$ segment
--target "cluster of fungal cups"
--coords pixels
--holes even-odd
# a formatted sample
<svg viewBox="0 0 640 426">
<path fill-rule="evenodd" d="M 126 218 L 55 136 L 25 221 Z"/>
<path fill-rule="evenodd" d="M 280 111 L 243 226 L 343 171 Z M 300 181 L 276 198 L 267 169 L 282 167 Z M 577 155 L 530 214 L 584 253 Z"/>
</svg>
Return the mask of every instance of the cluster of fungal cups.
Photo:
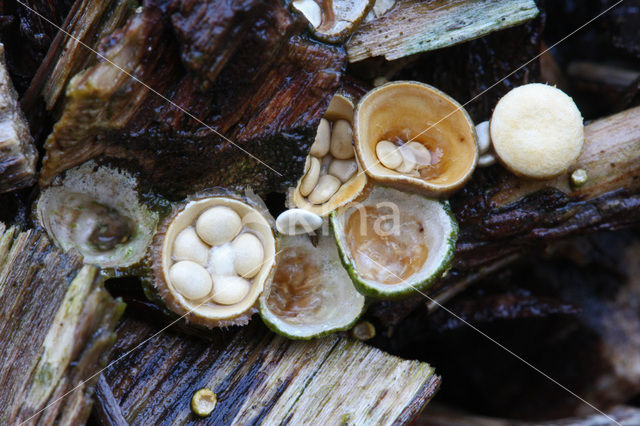
<svg viewBox="0 0 640 426">
<path fill-rule="evenodd" d="M 269 283 L 260 299 L 260 312 L 265 323 L 278 332 L 294 338 L 310 338 L 349 328 L 366 308 L 365 296 L 380 298 L 401 297 L 417 289 L 423 289 L 445 271 L 452 257 L 458 228 L 447 203 L 423 196 L 426 185 L 435 194 L 441 195 L 456 188 L 469 177 L 477 156 L 474 128 L 465 112 L 456 113 L 459 105 L 438 91 L 420 83 L 402 82 L 387 85 L 369 92 L 356 107 L 342 94 L 335 95 L 319 127 L 308 157 L 305 173 L 288 199 L 291 209 L 278 216 L 276 223 L 279 231 L 290 235 L 278 237 L 283 254 L 279 259 L 273 281 Z M 312 238 L 306 233 L 315 230 L 328 215 L 333 235 L 317 234 Z M 421 134 L 426 120 L 434 123 L 453 111 L 452 117 L 432 131 Z M 350 169 L 343 180 L 332 174 L 332 165 L 349 163 Z M 323 181 L 335 181 L 331 191 L 323 192 Z M 450 160 L 452 156 L 459 156 L 457 163 Z M 320 191 L 323 196 L 316 198 L 314 191 Z M 367 177 L 374 179 L 367 185 Z M 398 186 L 401 190 L 387 187 Z"/>
<path fill-rule="evenodd" d="M 442 200 L 465 184 L 483 157 L 494 157 L 517 175 L 538 179 L 552 177 L 568 170 L 580 153 L 584 137 L 581 114 L 567 95 L 549 85 L 531 84 L 513 90 L 498 102 L 490 122 L 475 126 L 461 105 L 439 90 L 418 82 L 392 82 L 371 90 L 355 106 L 345 94 L 335 95 L 321 121 L 306 161 L 305 173 L 288 195 L 289 208 L 274 221 L 263 202 L 249 191 L 242 196 L 220 188 L 189 198 L 159 224 L 159 216 L 138 201 L 137 181 L 126 172 L 89 163 L 69 171 L 63 179 L 43 191 L 37 204 L 38 220 L 61 248 L 79 250 L 88 262 L 104 267 L 131 271 L 150 260 L 154 296 L 159 296 L 165 307 L 195 324 L 207 327 L 245 324 L 258 310 L 267 326 L 291 338 L 309 339 L 351 327 L 366 308 L 366 297 L 397 298 L 425 288 L 447 271 L 455 249 L 458 227 L 447 201 Z M 580 168 L 571 174 L 573 185 L 584 184 L 587 172 Z M 309 235 L 329 221 L 332 234 Z M 274 227 L 281 233 L 276 240 Z"/>
<path fill-rule="evenodd" d="M 364 96 L 342 121 L 323 119 L 308 158 L 305 172 L 290 200 L 291 209 L 281 214 L 276 222 L 280 232 L 291 235 L 279 238 L 287 253 L 278 263 L 274 279 L 260 299 L 262 317 L 271 328 L 290 337 L 307 338 L 350 327 L 366 304 L 357 294 L 375 298 L 397 298 L 425 288 L 446 272 L 453 257 L 458 231 L 456 221 L 445 198 L 463 186 L 471 177 L 477 164 L 490 165 L 497 158 L 510 170 L 523 177 L 547 178 L 567 170 L 579 154 L 583 138 L 581 117 L 570 98 L 558 90 L 547 85 L 527 85 L 513 91 L 500 101 L 491 120 L 476 127 L 463 107 L 441 91 L 422 83 L 406 81 L 381 85 Z M 324 234 L 311 238 L 303 233 L 316 229 L 328 213 L 337 253 Z M 349 173 L 344 180 L 330 172 L 335 161 L 352 161 Z M 345 180 L 367 175 L 367 179 L 336 197 Z M 352 129 L 355 154 L 349 149 Z M 331 116 L 336 111 L 330 107 L 327 114 Z"/>
</svg>

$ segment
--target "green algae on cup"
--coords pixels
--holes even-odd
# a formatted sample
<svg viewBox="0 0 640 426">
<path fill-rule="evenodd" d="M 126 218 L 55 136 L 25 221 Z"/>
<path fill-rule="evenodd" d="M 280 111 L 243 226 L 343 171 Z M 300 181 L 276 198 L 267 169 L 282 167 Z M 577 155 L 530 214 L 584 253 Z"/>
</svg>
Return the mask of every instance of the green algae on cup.
<svg viewBox="0 0 640 426">
<path fill-rule="evenodd" d="M 428 198 L 422 195 L 376 185 L 366 200 L 339 208 L 331 216 L 331 224 L 342 261 L 358 291 L 365 295 L 377 298 L 398 298 L 425 289 L 448 270 L 456 246 L 458 226 L 447 202 Z"/>
<path fill-rule="evenodd" d="M 44 189 L 37 201 L 36 208 L 37 220 L 56 244 L 65 251 L 75 248 L 83 257 L 85 263 L 98 266 L 109 272 L 125 273 L 136 268 L 143 262 L 157 226 L 159 214 L 141 202 L 137 179 L 127 171 L 89 161 L 80 166 L 69 170 L 62 176 L 55 179 L 51 186 Z"/>
<path fill-rule="evenodd" d="M 333 237 L 326 235 L 319 235 L 316 245 L 312 242 L 309 235 L 290 236 L 282 235 L 278 238 L 279 246 L 278 262 L 273 280 L 267 284 L 260 298 L 260 315 L 267 326 L 276 332 L 292 339 L 307 339 L 319 337 L 338 331 L 349 329 L 365 310 L 365 297 L 355 289 L 349 275 L 341 263 Z"/>
</svg>

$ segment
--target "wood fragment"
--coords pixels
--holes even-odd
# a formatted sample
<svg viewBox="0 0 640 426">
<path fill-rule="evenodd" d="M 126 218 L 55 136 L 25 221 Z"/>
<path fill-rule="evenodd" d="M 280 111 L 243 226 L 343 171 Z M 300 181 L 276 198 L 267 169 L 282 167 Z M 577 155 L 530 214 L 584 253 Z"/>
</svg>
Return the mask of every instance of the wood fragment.
<svg viewBox="0 0 640 426">
<path fill-rule="evenodd" d="M 80 44 L 84 43 L 94 49 L 99 49 L 98 44 L 102 37 L 109 34 L 122 25 L 134 10 L 130 1 L 124 0 L 83 0 L 74 4 L 69 16 L 72 17 L 65 31 L 73 35 L 73 39 L 61 31 L 54 41 L 54 48 L 49 51 L 44 62 L 45 66 L 40 68 L 36 77 L 47 77 L 42 90 L 42 95 L 49 110 L 55 107 L 64 95 L 64 91 L 68 82 L 73 75 L 95 62 L 96 59 L 92 51 Z M 49 58 L 58 59 L 49 70 Z"/>
<path fill-rule="evenodd" d="M 31 131 L 37 141 L 42 141 L 51 130 L 51 122 L 60 114 L 65 94 L 65 89 L 70 79 L 77 73 L 96 62 L 94 52 L 100 50 L 100 41 L 106 36 L 122 25 L 133 12 L 135 4 L 128 0 L 83 0 L 72 2 L 67 18 L 59 24 L 62 30 L 58 31 L 51 23 L 43 22 L 46 27 L 56 31 L 56 35 L 34 74 L 21 100 L 22 107 L 29 121 Z"/>
<path fill-rule="evenodd" d="M 0 340 L 11 343 L 0 348 L 0 421 L 5 424 L 49 424 L 56 422 L 63 424 L 85 423 L 91 410 L 94 379 L 82 382 L 98 370 L 115 339 L 113 330 L 124 308 L 121 302 L 113 299 L 103 287 L 95 267 L 82 265 L 82 259 L 75 254 L 63 254 L 51 244 L 45 235 L 35 231 L 18 232 L 15 228 L 6 229 L 1 224 L 0 243 L 0 298 L 5 301 L 0 307 Z M 78 389 L 57 402 L 55 401 L 76 387 Z"/>
<path fill-rule="evenodd" d="M 398 0 L 392 9 L 379 18 L 365 23 L 361 26 L 347 43 L 347 53 L 350 62 L 356 62 L 373 57 L 382 56 L 389 62 L 403 57 L 460 43 L 486 35 L 492 32 L 518 25 L 537 16 L 539 12 L 533 0 L 509 0 L 503 1 L 481 0 L 428 1 L 412 0 Z"/>
<path fill-rule="evenodd" d="M 185 35 L 193 26 L 193 18 L 185 15 L 201 13 L 199 8 L 175 12 L 170 9 L 162 10 L 148 1 L 144 8 L 103 42 L 105 55 L 110 61 L 127 68 L 124 72 L 104 60 L 76 75 L 68 85 L 64 110 L 45 146 L 41 184 L 46 185 L 59 173 L 73 166 L 100 155 L 136 162 L 140 170 L 162 191 L 177 197 L 211 186 L 252 186 L 256 191 L 283 190 L 295 183 L 302 171 L 306 154 L 315 134 L 315 128 L 339 84 L 346 60 L 344 49 L 319 43 L 302 36 L 306 26 L 303 17 L 295 20 L 279 2 L 263 3 L 263 12 L 253 19 L 240 44 L 218 39 L 214 44 L 221 47 L 197 55 L 183 44 L 188 40 L 176 39 L 175 33 Z M 233 27 L 221 32 L 218 25 L 196 26 L 198 39 L 213 40 L 220 32 L 225 38 L 235 33 Z M 197 62 L 209 62 L 219 57 L 229 58 L 211 68 L 198 67 Z M 238 24 L 238 20 L 217 16 L 220 25 L 231 27 Z M 247 9 L 234 7 L 230 13 L 243 16 Z M 216 10 L 209 3 L 205 10 L 215 18 Z M 247 151 L 267 163 L 266 167 L 249 156 Z M 227 136 L 235 145 L 220 137 L 216 131 Z M 238 2 L 247 7 L 253 7 L 253 2 Z"/>
<path fill-rule="evenodd" d="M 100 424 L 114 426 L 129 426 L 123 415 L 117 402 L 114 397 L 110 387 L 105 378 L 104 375 L 100 375 L 96 385 L 95 396 L 94 414 Z"/>
<path fill-rule="evenodd" d="M 463 269 L 477 268 L 505 255 L 505 250 L 510 252 L 522 250 L 525 246 L 591 231 L 616 229 L 637 223 L 640 219 L 638 208 L 640 200 L 640 106 L 593 122 L 585 127 L 585 144 L 574 168 L 552 180 L 538 181 L 520 179 L 496 166 L 485 173 L 477 173 L 477 179 L 451 201 L 461 224 L 461 241 L 458 245 L 456 267 Z M 577 168 L 585 169 L 589 176 L 586 184 L 574 190 L 570 186 L 570 173 Z"/>
<path fill-rule="evenodd" d="M 5 193 L 29 186 L 35 182 L 36 164 L 38 156 L 30 133 L 28 124 L 19 106 L 17 95 L 6 67 L 4 45 L 0 42 L 0 193 Z"/>
<path fill-rule="evenodd" d="M 244 40 L 257 15 L 265 12 L 264 4 L 258 0 L 230 1 L 225 0 L 213 1 L 175 2 L 171 7 L 171 18 L 180 46 L 183 63 L 193 71 L 201 76 L 205 88 L 216 79 L 232 55 Z M 210 34 L 210 37 L 203 37 L 203 34 Z"/>
<path fill-rule="evenodd" d="M 135 348 L 133 352 L 119 361 L 116 367 L 106 370 L 105 376 L 128 424 L 148 424 L 162 421 L 183 425 L 195 419 L 189 408 L 192 394 L 203 386 L 212 389 L 217 394 L 218 404 L 206 421 L 210 424 L 274 424 L 307 422 L 311 424 L 370 424 L 389 423 L 406 424 L 417 415 L 437 390 L 440 380 L 428 364 L 402 360 L 365 345 L 336 335 L 311 341 L 291 341 L 268 332 L 262 325 L 254 321 L 249 326 L 211 335 L 213 340 L 208 343 L 168 330 L 147 341 L 156 331 L 147 323 L 128 317 L 118 328 L 119 337 L 113 359 Z"/>
<path fill-rule="evenodd" d="M 417 80 L 431 85 L 443 91 L 463 105 L 476 124 L 490 119 L 493 109 L 501 98 L 513 88 L 528 83 L 544 81 L 540 74 L 540 61 L 530 61 L 544 49 L 543 41 L 544 19 L 541 15 L 521 25 L 492 33 L 483 37 L 460 44 L 389 62 L 373 59 L 359 63 L 362 69 L 370 62 L 380 62 L 387 66 L 405 62 L 405 66 L 401 69 L 385 75 L 392 80 Z"/>
<path fill-rule="evenodd" d="M 567 73 L 569 77 L 575 79 L 606 87 L 615 87 L 619 89 L 626 89 L 635 81 L 640 77 L 640 71 L 622 68 L 604 64 L 581 61 L 571 62 L 567 67 Z"/>
</svg>

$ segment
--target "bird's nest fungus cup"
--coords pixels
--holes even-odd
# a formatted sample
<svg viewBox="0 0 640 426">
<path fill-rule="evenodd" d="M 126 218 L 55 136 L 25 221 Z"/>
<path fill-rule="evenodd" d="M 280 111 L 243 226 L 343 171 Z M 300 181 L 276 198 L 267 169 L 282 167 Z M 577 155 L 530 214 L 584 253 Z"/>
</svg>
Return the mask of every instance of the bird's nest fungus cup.
<svg viewBox="0 0 640 426">
<path fill-rule="evenodd" d="M 257 311 L 255 304 L 265 285 L 272 277 L 275 263 L 276 241 L 272 228 L 273 220 L 262 203 L 228 193 L 211 196 L 198 196 L 186 202 L 167 219 L 154 240 L 153 259 L 154 285 L 161 299 L 170 310 L 178 314 L 185 314 L 188 321 L 202 326 L 209 327 L 246 324 L 250 316 Z"/>
<path fill-rule="evenodd" d="M 446 196 L 461 188 L 470 178 L 476 166 L 478 157 L 477 138 L 474 125 L 468 114 L 461 105 L 444 93 L 426 84 L 409 81 L 400 81 L 386 84 L 372 90 L 361 99 L 356 108 L 354 120 L 354 130 L 355 148 L 363 168 L 372 179 L 398 188 L 434 196 Z"/>
<path fill-rule="evenodd" d="M 291 188 L 288 195 L 288 205 L 306 210 L 325 217 L 333 210 L 355 199 L 362 193 L 367 181 L 366 175 L 357 159 L 353 145 L 353 126 L 354 106 L 352 100 L 341 94 L 336 94 L 332 99 L 319 125 L 314 142 L 311 147 L 305 163 L 305 172 L 295 188 Z"/>
</svg>

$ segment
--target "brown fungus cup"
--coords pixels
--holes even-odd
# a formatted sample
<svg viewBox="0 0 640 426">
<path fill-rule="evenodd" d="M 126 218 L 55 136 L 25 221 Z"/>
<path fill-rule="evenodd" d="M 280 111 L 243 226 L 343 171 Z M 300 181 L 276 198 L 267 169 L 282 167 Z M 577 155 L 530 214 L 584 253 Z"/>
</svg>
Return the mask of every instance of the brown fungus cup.
<svg viewBox="0 0 640 426">
<path fill-rule="evenodd" d="M 341 42 L 348 38 L 357 28 L 374 6 L 375 0 L 334 0 L 330 1 L 316 0 L 293 0 L 291 3 L 291 8 L 304 15 L 309 22 L 313 35 L 320 40 L 331 43 Z"/>
<path fill-rule="evenodd" d="M 246 324 L 253 313 L 257 312 L 256 303 L 266 283 L 272 279 L 275 262 L 276 242 L 273 230 L 273 219 L 257 196 L 250 194 L 245 198 L 227 191 L 221 190 L 194 197 L 178 207 L 164 222 L 155 237 L 152 250 L 153 260 L 153 284 L 158 295 L 167 308 L 178 315 L 185 315 L 188 322 L 207 327 L 238 325 Z"/>
<path fill-rule="evenodd" d="M 418 192 L 432 196 L 446 196 L 461 188 L 470 178 L 476 166 L 478 157 L 477 138 L 474 124 L 463 107 L 446 94 L 426 84 L 410 81 L 397 81 L 375 88 L 366 94 L 357 105 L 354 118 L 354 135 L 356 152 L 362 166 L 368 176 L 374 180 L 403 189 Z"/>
</svg>

